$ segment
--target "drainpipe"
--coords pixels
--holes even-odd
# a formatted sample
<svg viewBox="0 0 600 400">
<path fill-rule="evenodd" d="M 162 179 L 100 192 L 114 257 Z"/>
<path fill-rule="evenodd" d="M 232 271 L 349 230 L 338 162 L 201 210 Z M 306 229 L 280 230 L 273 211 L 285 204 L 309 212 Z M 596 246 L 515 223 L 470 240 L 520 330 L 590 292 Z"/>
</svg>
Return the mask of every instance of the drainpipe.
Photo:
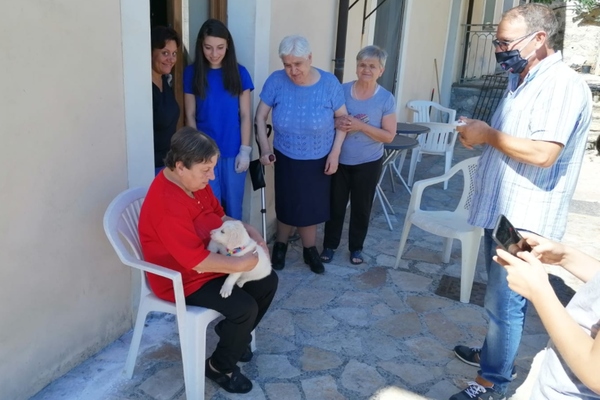
<svg viewBox="0 0 600 400">
<path fill-rule="evenodd" d="M 460 76 L 461 82 L 464 77 L 467 58 L 467 50 L 469 45 L 470 35 L 469 29 L 471 29 L 470 25 L 472 22 L 473 11 L 474 5 L 474 0 L 470 0 L 468 7 L 466 23 L 465 31 L 465 43 L 462 63 L 461 78 Z"/>
<path fill-rule="evenodd" d="M 337 32 L 336 43 L 334 74 L 342 84 L 344 70 L 347 29 L 348 24 L 349 0 L 339 0 Z"/>
</svg>

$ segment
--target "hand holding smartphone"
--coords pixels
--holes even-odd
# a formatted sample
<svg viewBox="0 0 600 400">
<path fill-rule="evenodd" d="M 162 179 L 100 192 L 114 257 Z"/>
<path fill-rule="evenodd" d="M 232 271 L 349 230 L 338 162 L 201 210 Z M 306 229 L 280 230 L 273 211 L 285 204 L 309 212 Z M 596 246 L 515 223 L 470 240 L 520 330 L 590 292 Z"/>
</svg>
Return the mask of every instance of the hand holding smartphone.
<svg viewBox="0 0 600 400">
<path fill-rule="evenodd" d="M 524 251 L 530 252 L 532 249 L 530 245 L 526 241 L 518 232 L 516 229 L 505 216 L 501 214 L 493 231 L 492 236 L 495 242 L 503 249 L 511 254 L 516 255 L 517 252 Z"/>
</svg>

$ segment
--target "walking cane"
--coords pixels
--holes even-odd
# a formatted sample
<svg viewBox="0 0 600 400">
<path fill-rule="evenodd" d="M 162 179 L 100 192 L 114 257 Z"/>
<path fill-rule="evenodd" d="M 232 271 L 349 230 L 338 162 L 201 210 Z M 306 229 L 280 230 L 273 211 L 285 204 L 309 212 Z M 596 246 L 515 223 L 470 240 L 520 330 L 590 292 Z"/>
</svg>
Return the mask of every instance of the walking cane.
<svg viewBox="0 0 600 400">
<path fill-rule="evenodd" d="M 255 135 L 255 139 L 259 150 L 259 155 L 258 159 L 250 162 L 249 170 L 253 188 L 254 192 L 259 189 L 261 190 L 261 209 L 260 211 L 262 215 L 262 232 L 264 240 L 267 241 L 266 224 L 266 210 L 265 187 L 266 187 L 264 166 L 260 162 L 260 147 L 258 141 L 258 137 L 259 136 Z M 267 124 L 267 138 L 269 138 L 272 132 L 272 126 L 269 124 Z M 256 124 L 255 126 L 255 132 L 256 130 Z"/>
</svg>

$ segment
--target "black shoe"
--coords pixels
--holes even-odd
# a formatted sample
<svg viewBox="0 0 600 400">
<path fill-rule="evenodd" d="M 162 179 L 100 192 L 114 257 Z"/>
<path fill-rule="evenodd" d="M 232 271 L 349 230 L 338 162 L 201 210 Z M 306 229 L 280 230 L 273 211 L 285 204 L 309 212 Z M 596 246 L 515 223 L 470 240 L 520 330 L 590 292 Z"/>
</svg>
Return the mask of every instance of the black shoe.
<svg viewBox="0 0 600 400">
<path fill-rule="evenodd" d="M 287 249 L 287 243 L 275 242 L 273 247 L 272 254 L 271 258 L 272 268 L 276 270 L 282 270 L 285 266 L 285 260 Z"/>
<path fill-rule="evenodd" d="M 479 361 L 480 361 L 481 348 L 471 347 L 460 345 L 454 347 L 454 353 L 456 357 L 465 363 L 472 366 L 480 367 Z"/>
<path fill-rule="evenodd" d="M 244 394 L 250 392 L 253 386 L 251 381 L 241 373 L 239 367 L 236 366 L 232 373 L 231 377 L 224 373 L 218 372 L 212 369 L 210 365 L 210 359 L 207 359 L 205 363 L 205 376 L 212 380 L 229 393 L 237 393 Z"/>
<path fill-rule="evenodd" d="M 250 361 L 253 357 L 253 353 L 250 345 L 249 343 L 245 351 L 242 355 L 239 360 L 239 362 L 243 362 L 245 363 Z M 214 329 L 216 334 L 220 337 L 221 335 L 222 321 L 221 321 L 215 325 Z M 253 339 L 252 338 L 251 335 L 249 341 Z"/>
<path fill-rule="evenodd" d="M 493 387 L 486 387 L 482 386 L 475 382 L 468 382 L 468 387 L 462 391 L 450 397 L 450 400 L 506 400 L 506 395 L 496 392 Z"/>
<path fill-rule="evenodd" d="M 471 347 L 460 345 L 454 347 L 454 353 L 456 357 L 465 363 L 476 367 L 480 367 L 480 360 L 481 348 L 475 347 Z M 511 376 L 514 380 L 517 376 L 516 366 L 514 364 Z"/>
<path fill-rule="evenodd" d="M 315 246 L 309 248 L 303 247 L 303 256 L 304 262 L 310 266 L 311 271 L 317 274 L 321 274 L 325 272 L 325 270 L 321 259 Z"/>
</svg>

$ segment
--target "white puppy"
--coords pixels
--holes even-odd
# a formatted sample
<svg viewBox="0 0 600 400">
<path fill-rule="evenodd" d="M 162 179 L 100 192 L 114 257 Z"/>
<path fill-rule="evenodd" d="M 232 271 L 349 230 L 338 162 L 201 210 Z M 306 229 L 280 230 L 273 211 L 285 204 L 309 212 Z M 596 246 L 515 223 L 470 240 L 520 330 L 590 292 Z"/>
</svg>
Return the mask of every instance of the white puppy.
<svg viewBox="0 0 600 400">
<path fill-rule="evenodd" d="M 224 222 L 220 228 L 211 231 L 211 241 L 208 247 L 209 251 L 231 256 L 241 256 L 248 253 L 257 252 L 259 260 L 257 264 L 252 270 L 245 272 L 233 273 L 228 276 L 221 289 L 220 293 L 223 298 L 230 297 L 234 284 L 237 284 L 241 288 L 247 281 L 259 280 L 267 276 L 271 273 L 271 264 L 268 256 L 264 249 L 260 246 L 250 237 L 241 221 L 235 220 L 229 220 Z"/>
</svg>

